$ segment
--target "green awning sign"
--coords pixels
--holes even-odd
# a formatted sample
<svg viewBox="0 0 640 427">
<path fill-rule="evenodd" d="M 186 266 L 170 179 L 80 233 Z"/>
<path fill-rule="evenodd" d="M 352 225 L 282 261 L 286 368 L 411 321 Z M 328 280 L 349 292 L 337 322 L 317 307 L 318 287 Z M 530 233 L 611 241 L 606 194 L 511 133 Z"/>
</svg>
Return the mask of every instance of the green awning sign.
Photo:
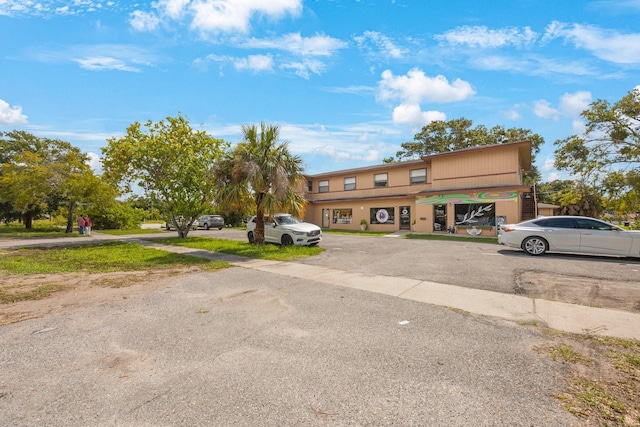
<svg viewBox="0 0 640 427">
<path fill-rule="evenodd" d="M 516 201 L 518 196 L 518 191 L 503 191 L 501 192 L 478 192 L 462 193 L 440 194 L 425 196 L 416 196 L 416 205 L 425 204 L 445 204 L 449 203 L 456 204 L 465 204 L 486 203 L 504 201 Z"/>
</svg>

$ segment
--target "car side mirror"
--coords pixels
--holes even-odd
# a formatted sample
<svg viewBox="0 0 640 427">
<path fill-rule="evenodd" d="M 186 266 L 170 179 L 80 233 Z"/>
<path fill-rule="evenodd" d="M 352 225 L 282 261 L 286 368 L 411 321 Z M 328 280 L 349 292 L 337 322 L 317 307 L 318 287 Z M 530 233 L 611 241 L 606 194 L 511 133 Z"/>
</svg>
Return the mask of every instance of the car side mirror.
<svg viewBox="0 0 640 427">
<path fill-rule="evenodd" d="M 276 228 L 277 225 L 274 221 L 273 226 L 273 228 Z"/>
</svg>

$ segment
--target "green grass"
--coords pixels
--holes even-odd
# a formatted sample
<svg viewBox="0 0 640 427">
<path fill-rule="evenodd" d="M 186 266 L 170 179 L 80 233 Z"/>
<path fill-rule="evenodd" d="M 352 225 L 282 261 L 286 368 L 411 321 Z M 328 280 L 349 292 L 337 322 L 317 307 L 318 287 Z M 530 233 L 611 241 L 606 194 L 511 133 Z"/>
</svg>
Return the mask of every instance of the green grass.
<svg viewBox="0 0 640 427">
<path fill-rule="evenodd" d="M 317 255 L 325 250 L 320 247 L 290 246 L 281 246 L 273 244 L 256 245 L 241 241 L 194 236 L 183 239 L 177 237 L 167 238 L 154 238 L 153 242 L 205 250 L 225 253 L 254 258 L 282 261 L 287 261 Z"/>
<path fill-rule="evenodd" d="M 408 239 L 440 240 L 447 241 L 461 241 L 468 242 L 483 243 L 498 244 L 497 237 L 486 237 L 470 236 L 468 237 L 459 235 L 451 234 L 419 234 L 411 233 L 403 236 L 403 238 Z"/>
<path fill-rule="evenodd" d="M 170 253 L 152 248 L 148 248 L 138 244 L 122 242 L 110 242 L 92 245 L 45 248 L 25 248 L 2 251 L 0 258 L 0 269 L 10 274 L 43 274 L 77 272 L 85 270 L 92 273 L 103 272 L 130 271 L 142 270 L 161 267 L 182 267 L 198 265 L 212 269 L 217 269 L 227 267 L 227 263 L 220 261 L 212 261 L 180 254 Z"/>
<path fill-rule="evenodd" d="M 0 239 L 5 238 L 18 238 L 23 239 L 46 238 L 69 237 L 77 237 L 78 233 L 65 233 L 65 229 L 47 222 L 39 221 L 35 221 L 31 229 L 26 229 L 23 224 L 14 222 L 9 224 L 0 223 Z"/>
</svg>

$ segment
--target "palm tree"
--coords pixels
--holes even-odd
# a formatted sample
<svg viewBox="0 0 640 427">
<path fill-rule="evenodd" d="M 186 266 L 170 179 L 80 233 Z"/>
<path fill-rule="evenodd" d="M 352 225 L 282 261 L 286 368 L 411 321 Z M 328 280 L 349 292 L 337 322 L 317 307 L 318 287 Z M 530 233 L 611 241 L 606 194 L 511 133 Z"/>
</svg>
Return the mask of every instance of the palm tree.
<svg viewBox="0 0 640 427">
<path fill-rule="evenodd" d="M 260 244 L 264 243 L 264 215 L 285 211 L 295 216 L 303 216 L 306 201 L 302 195 L 304 182 L 302 159 L 291 154 L 288 149 L 288 142 L 279 142 L 279 127 L 262 123 L 259 128 L 254 125 L 242 125 L 243 140 L 230 151 L 219 165 L 218 178 L 221 185 L 217 199 L 221 204 L 229 207 L 234 206 L 238 208 L 249 205 L 256 210 L 256 227 L 254 231 L 254 242 Z"/>
</svg>

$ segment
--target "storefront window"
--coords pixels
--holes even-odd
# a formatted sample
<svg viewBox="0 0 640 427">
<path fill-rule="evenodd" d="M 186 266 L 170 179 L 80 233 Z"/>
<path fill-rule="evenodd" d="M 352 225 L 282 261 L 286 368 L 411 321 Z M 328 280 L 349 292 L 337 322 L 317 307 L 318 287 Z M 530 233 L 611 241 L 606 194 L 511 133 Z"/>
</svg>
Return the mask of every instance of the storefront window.
<svg viewBox="0 0 640 427">
<path fill-rule="evenodd" d="M 387 207 L 383 208 L 370 208 L 370 224 L 395 224 L 395 212 L 393 207 Z"/>
<path fill-rule="evenodd" d="M 336 224 L 351 224 L 352 222 L 352 209 L 333 209 L 333 223 Z"/>
<path fill-rule="evenodd" d="M 495 203 L 491 203 L 487 204 L 455 204 L 455 211 L 456 225 L 467 226 L 495 226 Z"/>
</svg>

